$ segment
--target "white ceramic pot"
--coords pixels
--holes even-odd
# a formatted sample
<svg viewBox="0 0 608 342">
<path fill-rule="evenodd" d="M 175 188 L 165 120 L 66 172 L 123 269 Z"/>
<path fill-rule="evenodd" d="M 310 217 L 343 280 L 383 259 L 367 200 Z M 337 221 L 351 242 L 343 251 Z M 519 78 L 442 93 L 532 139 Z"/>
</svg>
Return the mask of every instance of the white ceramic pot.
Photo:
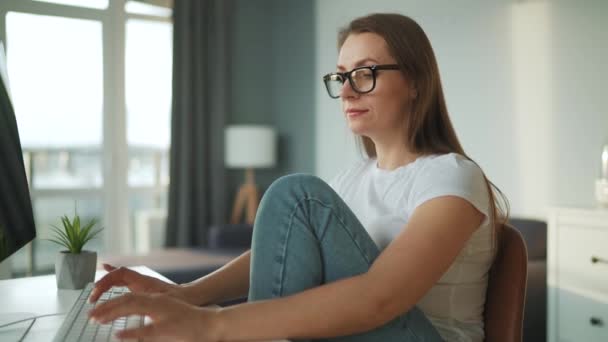
<svg viewBox="0 0 608 342">
<path fill-rule="evenodd" d="M 97 253 L 84 250 L 80 253 L 74 254 L 64 251 L 58 253 L 55 264 L 55 271 L 57 283 L 57 287 L 60 289 L 83 289 L 87 283 L 94 281 L 97 259 Z"/>
</svg>

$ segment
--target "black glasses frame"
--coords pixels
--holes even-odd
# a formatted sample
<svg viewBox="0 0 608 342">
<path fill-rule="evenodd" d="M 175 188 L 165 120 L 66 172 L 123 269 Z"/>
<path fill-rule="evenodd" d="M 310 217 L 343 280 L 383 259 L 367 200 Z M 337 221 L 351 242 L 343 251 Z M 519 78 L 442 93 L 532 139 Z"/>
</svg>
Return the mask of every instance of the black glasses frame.
<svg viewBox="0 0 608 342">
<path fill-rule="evenodd" d="M 350 84 L 352 89 L 356 92 L 360 94 L 365 94 L 370 92 L 374 90 L 376 85 L 377 71 L 380 70 L 401 70 L 397 64 L 386 64 L 384 65 L 375 65 L 358 67 L 346 72 L 337 72 L 326 74 L 323 78 L 324 83 L 329 96 L 335 100 L 341 96 L 332 96 L 330 89 L 329 82 L 332 81 L 332 77 L 339 76 L 342 80 L 342 85 L 347 79 Z M 353 82 L 351 77 L 352 73 L 363 69 L 367 69 L 371 70 L 372 74 L 372 86 L 370 90 L 364 91 L 360 91 Z"/>
</svg>

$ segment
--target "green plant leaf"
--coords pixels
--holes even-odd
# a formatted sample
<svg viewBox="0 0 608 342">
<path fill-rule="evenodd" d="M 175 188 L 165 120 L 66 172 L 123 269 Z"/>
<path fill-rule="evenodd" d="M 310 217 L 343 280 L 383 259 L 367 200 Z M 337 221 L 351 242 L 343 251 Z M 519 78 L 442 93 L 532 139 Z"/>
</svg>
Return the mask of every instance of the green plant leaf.
<svg viewBox="0 0 608 342">
<path fill-rule="evenodd" d="M 73 226 L 68 217 L 66 216 L 68 215 L 64 215 L 61 219 L 67 236 L 71 247 L 72 242 L 74 241 Z"/>
<path fill-rule="evenodd" d="M 78 238 L 79 240 L 79 233 L 78 235 L 79 226 L 77 226 L 77 219 L 76 221 L 77 216 L 75 216 L 71 223 L 71 228 L 70 226 L 72 237 L 71 241 L 72 249 L 73 253 L 80 253 L 79 243 Z"/>
<path fill-rule="evenodd" d="M 96 231 L 95 231 L 91 234 L 85 238 L 83 245 L 85 244 L 92 239 L 99 233 L 104 229 L 102 228 L 101 228 Z"/>
<path fill-rule="evenodd" d="M 56 226 L 52 225 L 51 224 L 51 229 L 56 233 L 56 237 L 60 240 L 63 241 L 66 248 L 69 248 L 70 245 L 68 235 L 67 237 L 66 233 Z"/>
<path fill-rule="evenodd" d="M 80 217 L 77 215 L 75 215 L 73 222 L 74 230 L 76 234 L 76 235 L 80 236 L 81 225 L 80 224 Z"/>
<path fill-rule="evenodd" d="M 65 215 L 61 217 L 62 225 L 63 223 L 64 228 L 66 227 L 71 226 L 71 224 L 69 218 L 68 219 L 67 215 Z"/>
<path fill-rule="evenodd" d="M 94 219 L 92 219 L 89 223 L 85 225 L 81 232 L 81 236 L 83 239 L 87 237 L 90 233 L 91 229 L 97 224 L 97 221 Z"/>
<path fill-rule="evenodd" d="M 84 225 L 79 215 L 75 214 L 72 220 L 67 215 L 63 215 L 61 218 L 63 229 L 53 225 L 51 227 L 56 236 L 48 241 L 60 244 L 68 249 L 71 253 L 80 253 L 87 242 L 94 238 L 97 234 L 103 230 L 102 228 L 93 231 L 93 229 L 99 221 L 94 218 Z"/>
<path fill-rule="evenodd" d="M 53 238 L 55 240 L 61 242 L 63 246 L 69 249 L 69 243 L 66 239 L 59 236 L 57 236 Z M 49 240 L 51 239 L 46 239 Z"/>
<path fill-rule="evenodd" d="M 59 241 L 55 239 L 51 239 L 53 238 L 49 239 L 46 239 L 46 240 L 57 244 L 61 246 L 62 247 L 67 247 L 64 242 Z"/>
<path fill-rule="evenodd" d="M 63 247 L 71 251 L 71 247 L 68 238 L 67 240 L 67 236 L 62 230 L 55 226 L 51 225 L 51 229 L 55 232 L 55 238 L 53 239 L 45 239 L 59 244 Z"/>
</svg>

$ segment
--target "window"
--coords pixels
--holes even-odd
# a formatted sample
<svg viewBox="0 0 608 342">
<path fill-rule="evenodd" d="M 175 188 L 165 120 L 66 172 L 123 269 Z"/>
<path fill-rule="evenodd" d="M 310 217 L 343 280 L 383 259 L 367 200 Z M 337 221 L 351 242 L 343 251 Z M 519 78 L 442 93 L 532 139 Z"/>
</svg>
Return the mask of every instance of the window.
<svg viewBox="0 0 608 342">
<path fill-rule="evenodd" d="M 135 236 L 135 215 L 140 211 L 150 208 L 165 208 L 166 188 L 168 184 L 168 150 L 170 142 L 170 123 L 172 72 L 172 26 L 168 23 L 136 19 L 128 19 L 126 25 L 126 57 L 125 62 L 127 133 L 127 141 L 129 148 L 128 167 L 129 204 L 131 236 Z"/>
<path fill-rule="evenodd" d="M 126 2 L 125 7 L 126 12 L 134 14 L 154 15 L 164 17 L 169 17 L 172 15 L 172 11 L 169 9 L 170 5 L 169 0 L 156 0 L 157 3 L 164 3 L 164 6 L 157 5 L 145 3 L 140 1 L 130 0 Z"/>
<path fill-rule="evenodd" d="M 172 64 L 172 24 L 169 18 L 171 11 L 166 8 L 156 12 L 137 12 L 138 6 L 124 0 L 36 0 L 26 6 L 14 1 L 0 2 L 0 14 L 4 19 L 5 27 L 0 29 L 0 40 L 6 41 L 8 73 L 30 185 L 38 236 L 34 242 L 11 258 L 14 275 L 51 273 L 59 246 L 47 241 L 52 223 L 58 226 L 60 215 L 73 214 L 74 210 L 85 220 L 96 218 L 104 228 L 102 236 L 90 242 L 89 247 L 101 253 L 126 253 L 134 249 L 131 230 L 138 211 L 166 208 L 167 200 Z M 71 7 L 64 16 L 59 15 L 66 5 Z M 129 241 L 125 244 L 116 244 L 115 241 Z M 113 172 L 116 168 L 126 172 Z"/>
<path fill-rule="evenodd" d="M 162 182 L 152 170 L 160 168 L 149 167 L 154 163 L 161 162 L 166 156 L 147 152 L 150 151 L 167 151 L 170 143 L 170 122 L 172 73 L 170 67 L 172 63 L 172 26 L 167 23 L 151 22 L 138 19 L 127 20 L 126 33 L 126 97 L 127 119 L 127 138 L 130 149 L 129 180 L 129 186 L 148 186 Z"/>
<path fill-rule="evenodd" d="M 9 12 L 6 17 L 6 29 L 9 46 L 7 50 L 8 71 L 22 144 L 34 153 L 34 162 L 36 174 L 33 185 L 34 189 L 51 188 L 99 187 L 102 183 L 99 153 L 102 142 L 103 76 L 102 45 L 102 26 L 98 21 L 54 17 L 23 13 Z M 69 145 L 70 151 L 63 150 Z"/>
<path fill-rule="evenodd" d="M 33 0 L 35 1 L 52 3 L 57 4 L 69 5 L 83 7 L 95 8 L 100 9 L 104 9 L 108 7 L 108 0 Z"/>
</svg>

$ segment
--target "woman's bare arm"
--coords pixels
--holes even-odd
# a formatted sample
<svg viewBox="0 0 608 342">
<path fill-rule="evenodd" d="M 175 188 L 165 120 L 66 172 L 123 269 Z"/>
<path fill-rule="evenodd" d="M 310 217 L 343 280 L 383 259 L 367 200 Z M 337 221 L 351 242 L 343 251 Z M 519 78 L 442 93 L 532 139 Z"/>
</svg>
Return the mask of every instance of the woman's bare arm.
<svg viewBox="0 0 608 342">
<path fill-rule="evenodd" d="M 324 285 L 284 298 L 247 303 L 221 309 L 216 318 L 219 339 L 223 341 L 240 341 L 285 338 L 319 338 L 354 334 L 370 330 L 384 324 L 413 307 L 450 266 L 471 235 L 480 225 L 484 216 L 468 202 L 456 197 L 447 196 L 428 201 L 415 210 L 407 226 L 380 255 L 367 273 Z"/>
<path fill-rule="evenodd" d="M 247 296 L 249 288 L 250 256 L 250 251 L 247 251 L 217 270 L 192 282 L 180 285 L 180 296 L 190 303 L 198 305 L 214 304 Z"/>
</svg>

